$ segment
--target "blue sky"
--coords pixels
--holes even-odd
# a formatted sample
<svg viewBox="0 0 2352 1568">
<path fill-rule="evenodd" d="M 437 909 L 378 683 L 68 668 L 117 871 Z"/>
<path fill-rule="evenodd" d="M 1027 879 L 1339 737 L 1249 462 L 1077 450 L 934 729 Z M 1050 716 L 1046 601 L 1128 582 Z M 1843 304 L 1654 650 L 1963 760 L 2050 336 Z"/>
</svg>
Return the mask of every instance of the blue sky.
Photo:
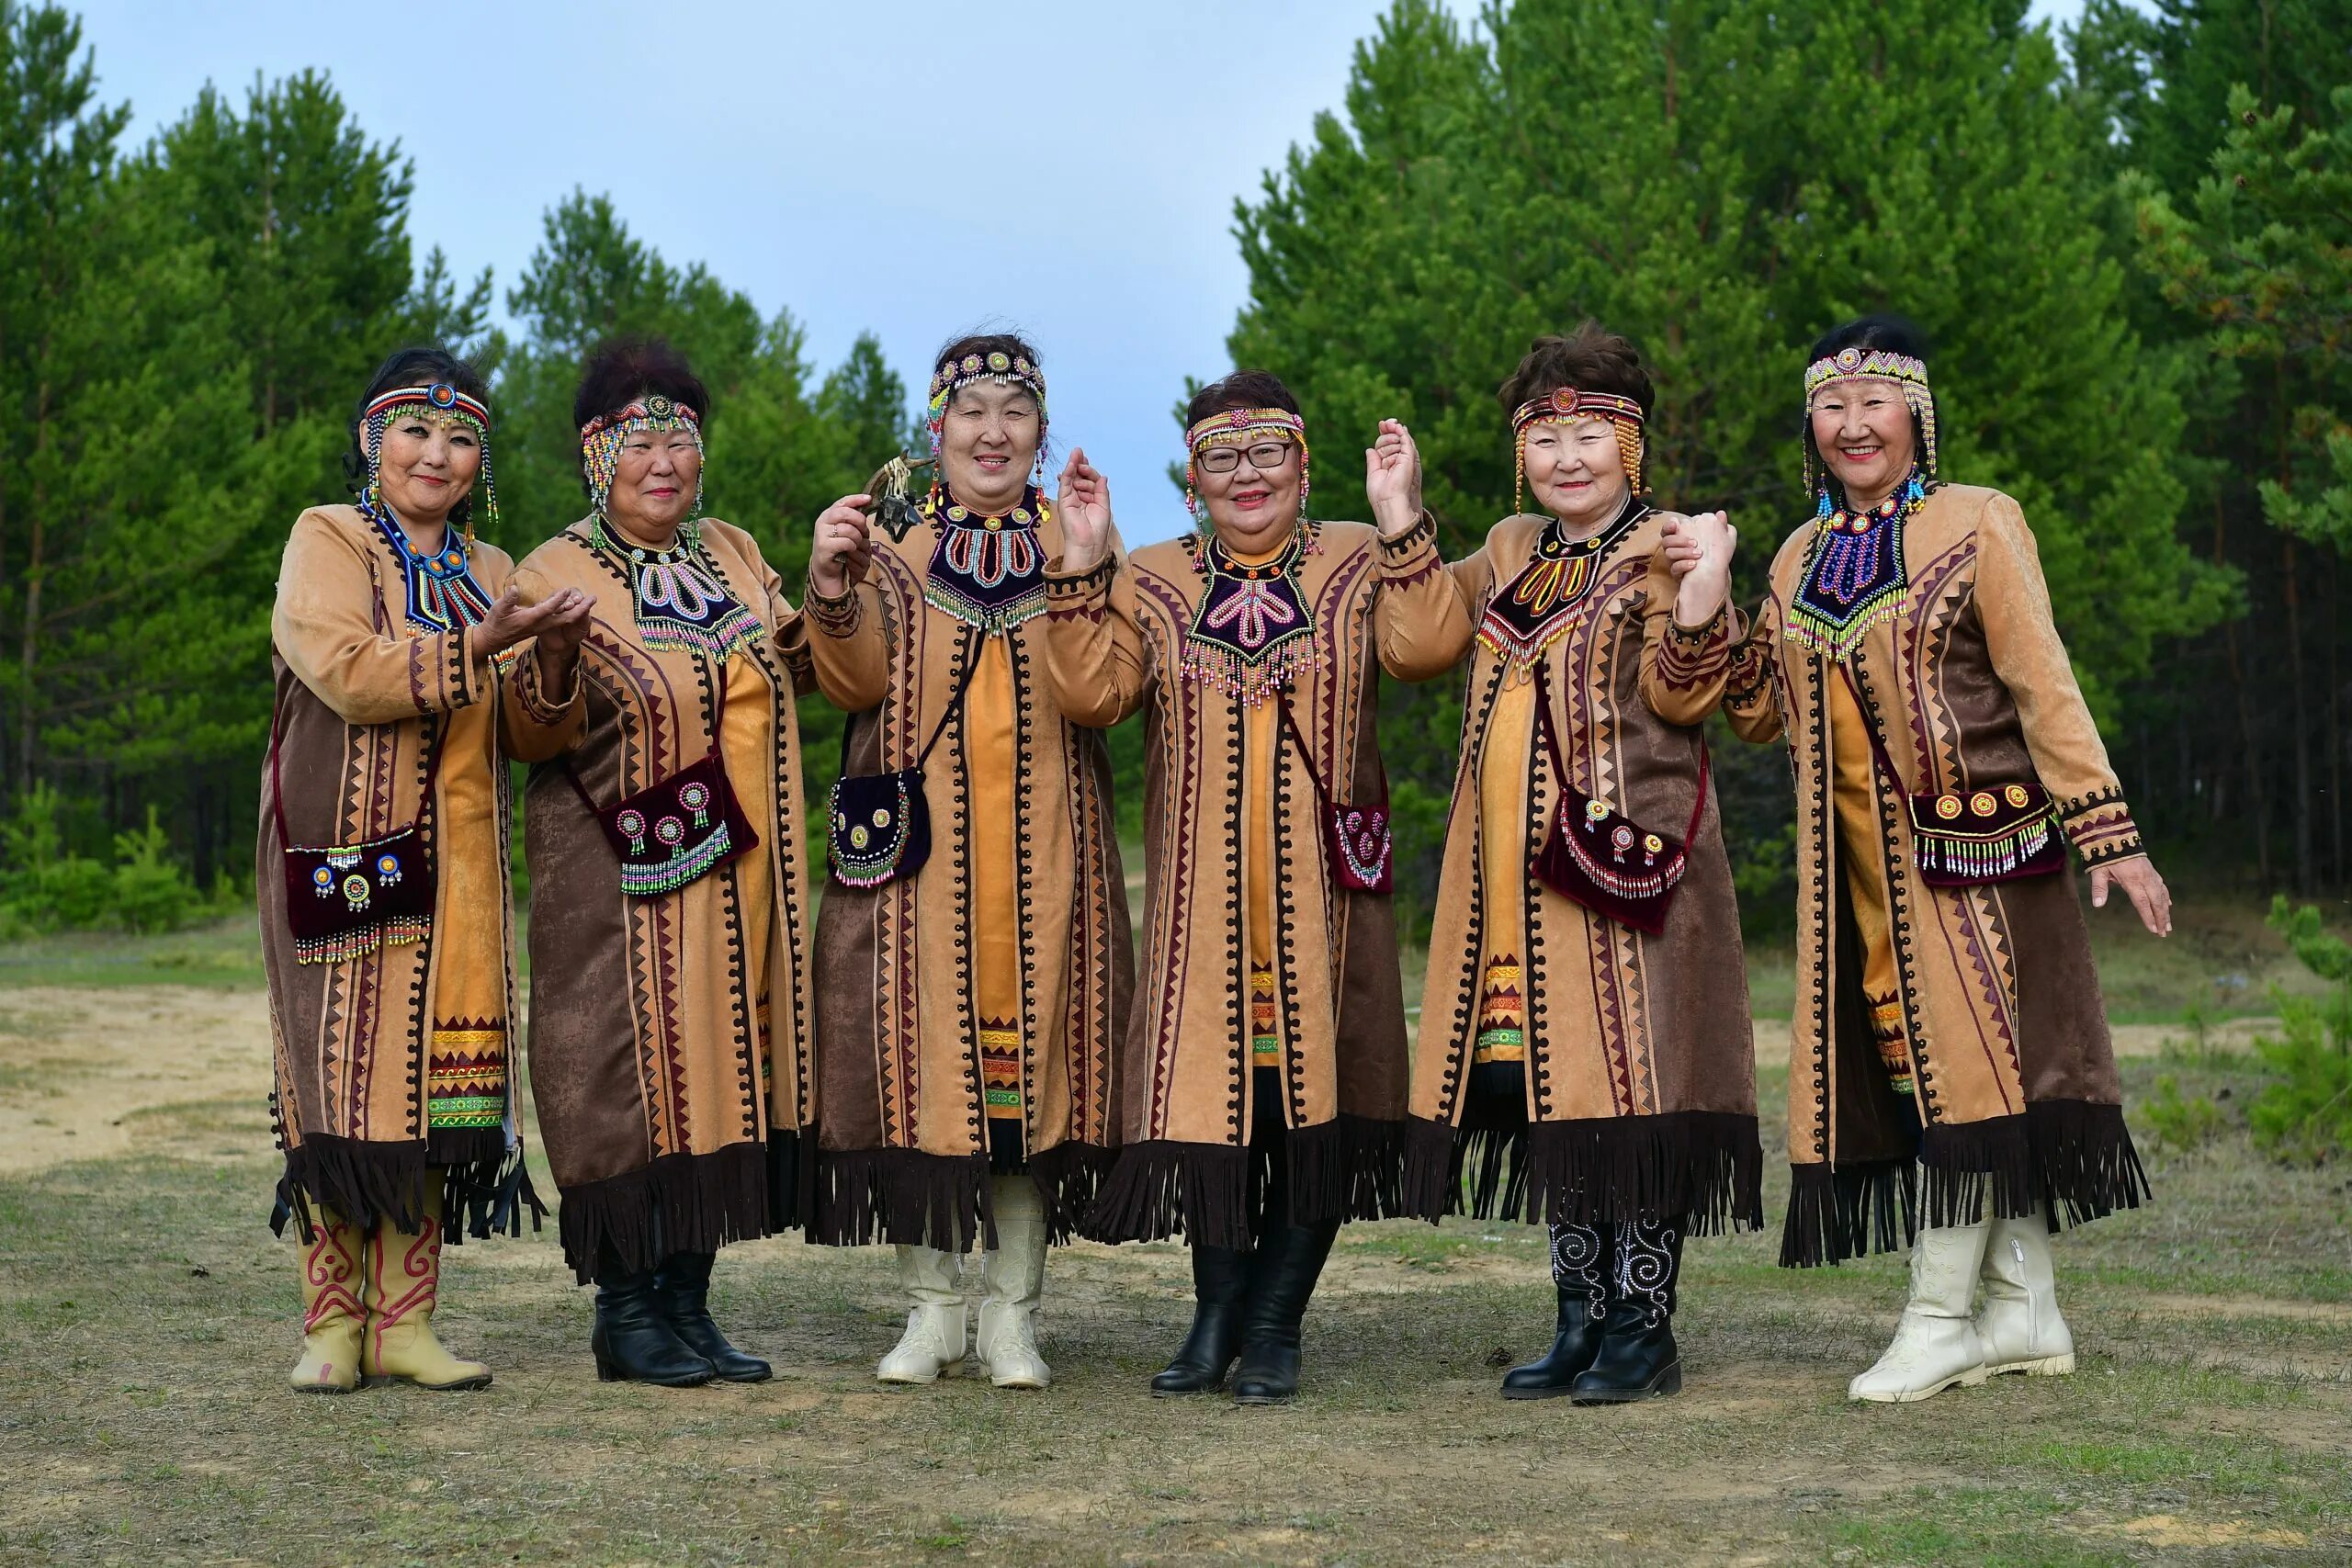
<svg viewBox="0 0 2352 1568">
<path fill-rule="evenodd" d="M 1113 479 L 1124 532 L 1135 543 L 1175 533 L 1185 517 L 1163 473 L 1180 441 L 1169 412 L 1188 376 L 1216 375 L 1247 280 L 1230 233 L 1231 208 L 1342 95 L 1354 42 L 1371 31 L 1384 0 L 1046 0 L 985 6 L 925 0 L 819 4 L 717 0 L 676 8 L 529 0 L 404 8 L 300 0 L 84 0 L 81 8 L 107 99 L 132 103 L 134 141 L 177 117 L 208 79 L 231 91 L 311 66 L 327 70 L 372 138 L 397 141 L 415 165 L 412 231 L 420 254 L 437 243 L 463 276 L 492 265 L 503 292 L 537 243 L 542 211 L 575 186 L 610 194 L 634 231 L 675 264 L 699 260 L 768 311 L 786 306 L 806 325 L 820 369 L 868 329 L 917 390 L 940 342 L 971 325 L 1008 321 L 1031 333 L 1046 363 L 1057 443 L 1080 443 Z M 2071 16 L 2080 0 L 2041 1 L 2036 15 Z"/>
</svg>

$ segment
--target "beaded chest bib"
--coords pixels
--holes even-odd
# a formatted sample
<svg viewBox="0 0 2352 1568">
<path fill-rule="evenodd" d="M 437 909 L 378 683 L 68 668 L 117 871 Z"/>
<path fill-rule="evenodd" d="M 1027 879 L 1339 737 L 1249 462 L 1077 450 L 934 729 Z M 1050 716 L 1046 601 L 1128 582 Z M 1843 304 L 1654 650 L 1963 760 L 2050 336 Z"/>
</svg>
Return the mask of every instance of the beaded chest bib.
<svg viewBox="0 0 2352 1568">
<path fill-rule="evenodd" d="M 703 547 L 700 526 L 690 522 L 680 529 L 676 543 L 665 550 L 639 546 L 616 537 L 600 514 L 592 526 L 594 547 L 626 563 L 637 627 L 647 648 L 657 651 L 691 652 L 723 660 L 767 635 L 761 620 L 729 592 Z"/>
<path fill-rule="evenodd" d="M 1789 605 L 1785 621 L 1786 639 L 1810 651 L 1842 661 L 1857 648 L 1871 626 L 1909 608 L 1908 583 L 1902 546 L 1904 522 L 1925 497 L 1917 476 L 1888 501 L 1862 515 L 1833 510 L 1816 519 L 1816 540 Z"/>
<path fill-rule="evenodd" d="M 1300 564 L 1313 547 L 1313 525 L 1303 525 L 1275 558 L 1259 565 L 1241 564 L 1213 536 L 1191 541 L 1194 565 L 1206 581 L 1186 636 L 1179 667 L 1183 678 L 1222 689 L 1250 708 L 1269 701 L 1290 679 L 1312 667 L 1317 656 L 1317 626 L 1296 582 Z"/>
<path fill-rule="evenodd" d="M 1630 496 L 1619 518 L 1593 535 L 1577 540 L 1565 536 L 1556 522 L 1544 528 L 1529 560 L 1512 579 L 1491 595 L 1477 629 L 1477 640 L 1508 665 L 1522 670 L 1539 660 L 1576 620 L 1608 556 L 1652 510 Z"/>
<path fill-rule="evenodd" d="M 386 511 L 378 510 L 364 496 L 358 503 L 361 513 L 374 522 L 402 565 L 406 589 L 406 618 L 420 630 L 429 633 L 455 632 L 481 623 L 490 612 L 491 600 L 473 575 L 466 545 L 457 534 L 449 534 L 441 551 L 422 557 L 413 549 L 403 531 Z"/>
<path fill-rule="evenodd" d="M 938 537 L 929 567 L 924 596 L 929 604 L 989 636 L 1007 630 L 1040 615 L 1046 607 L 1044 557 L 1037 528 L 1052 515 L 1050 503 L 1033 486 L 1026 489 L 1022 502 L 1005 514 L 988 515 L 968 508 L 941 491 L 921 505 L 921 515 L 936 527 Z"/>
</svg>

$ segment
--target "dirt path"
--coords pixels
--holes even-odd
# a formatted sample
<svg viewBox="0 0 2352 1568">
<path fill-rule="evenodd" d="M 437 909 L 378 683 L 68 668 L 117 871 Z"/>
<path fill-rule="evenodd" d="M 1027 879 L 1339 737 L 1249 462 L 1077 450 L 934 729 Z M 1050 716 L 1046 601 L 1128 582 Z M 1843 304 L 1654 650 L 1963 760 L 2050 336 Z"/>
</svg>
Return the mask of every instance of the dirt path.
<svg viewBox="0 0 2352 1568">
<path fill-rule="evenodd" d="M 2168 1044 L 2186 1040 L 2189 1032 L 2180 1024 L 2117 1024 L 2110 1029 L 2118 1057 L 2151 1057 L 2160 1055 Z M 2278 1031 L 2278 1018 L 2239 1018 L 2210 1026 L 2207 1035 L 2208 1047 L 2216 1050 L 2246 1051 L 2256 1037 Z M 1790 1023 L 1787 1019 L 1757 1018 L 1753 1021 L 1758 1065 L 1764 1066 L 1785 1066 L 1789 1058 Z"/>
<path fill-rule="evenodd" d="M 259 1103 L 269 1092 L 269 1038 L 266 998 L 263 993 L 175 987 L 81 989 L 35 987 L 0 991 L 0 1172 L 28 1171 L 69 1160 L 110 1157 L 134 1152 L 138 1112 L 164 1106 L 243 1099 Z"/>
</svg>

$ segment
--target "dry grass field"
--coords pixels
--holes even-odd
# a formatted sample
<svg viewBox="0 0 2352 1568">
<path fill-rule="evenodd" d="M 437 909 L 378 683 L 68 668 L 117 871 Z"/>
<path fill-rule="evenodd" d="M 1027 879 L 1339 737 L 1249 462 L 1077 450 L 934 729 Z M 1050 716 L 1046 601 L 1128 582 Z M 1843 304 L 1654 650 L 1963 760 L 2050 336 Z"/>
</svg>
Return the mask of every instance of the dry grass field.
<svg viewBox="0 0 2352 1568">
<path fill-rule="evenodd" d="M 1685 1277 L 1683 1397 L 1618 1410 L 1500 1402 L 1498 1370 L 1549 1337 L 1541 1233 L 1516 1225 L 1384 1224 L 1348 1230 L 1309 1320 L 1306 1394 L 1286 1409 L 1148 1399 L 1143 1387 L 1185 1325 L 1190 1280 L 1181 1247 L 1074 1247 L 1054 1258 L 1041 1337 L 1057 1382 L 1041 1396 L 960 1382 L 885 1393 L 870 1376 L 899 1322 L 887 1251 L 830 1252 L 788 1237 L 729 1250 L 718 1265 L 719 1317 L 779 1370 L 770 1384 L 670 1393 L 594 1382 L 585 1347 L 590 1309 L 547 1235 L 467 1246 L 449 1254 L 444 1336 L 498 1371 L 486 1393 L 440 1396 L 402 1389 L 300 1398 L 282 1385 L 298 1343 L 292 1250 L 261 1225 L 274 1171 L 264 1110 L 266 1030 L 248 929 L 151 943 L 85 942 L 0 956 L 0 1560 L 12 1562 L 490 1563 L 989 1562 L 2270 1562 L 2352 1561 L 2352 1185 L 2344 1168 L 2287 1172 L 2260 1161 L 2236 1122 L 2195 1152 L 2149 1151 L 2157 1204 L 2060 1241 L 2061 1291 L 2083 1355 L 2072 1379 L 2007 1379 L 1909 1407 L 1849 1407 L 1843 1383 L 1882 1348 L 1902 1299 L 1897 1259 L 1797 1275 L 1773 1267 L 1773 1236 L 1693 1243 Z M 2162 962 L 2122 955 L 2127 1084 L 2138 1097 L 2163 1073 L 2233 1109 L 2258 1080 L 2233 1025 L 2166 1047 L 2163 1011 L 2257 1009 L 2274 962 L 2253 919 L 2202 917 Z M 1762 1086 L 1776 1148 L 1780 1068 Z"/>
</svg>

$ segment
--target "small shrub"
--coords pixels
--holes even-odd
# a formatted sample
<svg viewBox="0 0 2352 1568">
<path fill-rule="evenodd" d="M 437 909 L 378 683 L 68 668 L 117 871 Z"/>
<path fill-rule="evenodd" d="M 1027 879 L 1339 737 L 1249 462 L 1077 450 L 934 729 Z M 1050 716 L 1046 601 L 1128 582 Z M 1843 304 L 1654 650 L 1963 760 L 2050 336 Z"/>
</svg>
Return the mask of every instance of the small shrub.
<svg viewBox="0 0 2352 1568">
<path fill-rule="evenodd" d="M 2257 1055 L 2274 1076 L 2249 1106 L 2248 1121 L 2258 1148 L 2283 1163 L 2317 1164 L 2352 1155 L 2352 945 L 2325 931 L 2316 907 L 2291 909 L 2284 897 L 2275 899 L 2267 923 L 2283 936 L 2305 969 L 2335 984 L 2332 995 L 2318 998 L 2277 995 L 2283 1033 L 2256 1042 Z"/>
<path fill-rule="evenodd" d="M 2193 1152 L 2216 1139 L 2227 1127 L 2226 1116 L 2210 1096 L 2183 1097 L 2175 1076 L 2165 1075 L 2157 1078 L 2154 1091 L 2140 1106 L 2157 1146 L 2176 1152 Z"/>
<path fill-rule="evenodd" d="M 168 855 L 168 840 L 158 822 L 156 807 L 149 806 L 145 829 L 114 835 L 116 864 L 111 874 L 111 904 L 114 919 L 129 931 L 152 934 L 179 929 L 200 912 L 206 901 L 186 871 Z"/>
</svg>

